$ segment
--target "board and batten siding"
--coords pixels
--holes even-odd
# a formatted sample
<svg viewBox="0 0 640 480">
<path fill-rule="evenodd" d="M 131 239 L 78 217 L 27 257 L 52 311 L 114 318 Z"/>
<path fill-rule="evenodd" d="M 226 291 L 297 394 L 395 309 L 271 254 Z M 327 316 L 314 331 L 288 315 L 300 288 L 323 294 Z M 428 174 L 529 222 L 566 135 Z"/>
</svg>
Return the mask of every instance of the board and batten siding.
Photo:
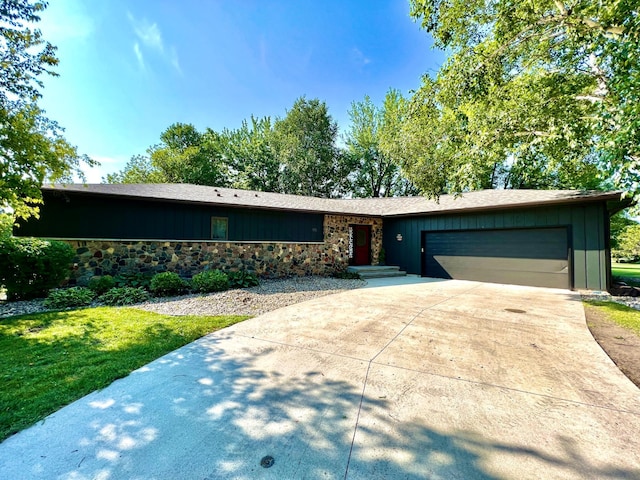
<svg viewBox="0 0 640 480">
<path fill-rule="evenodd" d="M 228 241 L 323 242 L 323 227 L 324 215 L 320 214 L 245 208 L 221 207 L 193 204 L 160 202 L 130 199 L 71 195 L 54 195 L 48 194 L 41 208 L 41 219 L 28 221 L 19 227 L 17 235 L 54 238 L 95 239 L 199 240 L 211 240 L 211 217 L 228 218 Z"/>
<path fill-rule="evenodd" d="M 390 265 L 398 265 L 401 269 L 413 274 L 422 274 L 422 266 L 421 239 L 423 231 L 444 231 L 467 230 L 525 228 L 564 226 L 569 227 L 570 237 L 570 261 L 572 272 L 572 285 L 574 289 L 607 290 L 610 265 L 609 240 L 609 217 L 604 203 L 592 203 L 578 206 L 566 205 L 474 213 L 445 214 L 441 215 L 385 218 L 383 228 L 383 243 L 386 253 L 386 262 Z"/>
</svg>

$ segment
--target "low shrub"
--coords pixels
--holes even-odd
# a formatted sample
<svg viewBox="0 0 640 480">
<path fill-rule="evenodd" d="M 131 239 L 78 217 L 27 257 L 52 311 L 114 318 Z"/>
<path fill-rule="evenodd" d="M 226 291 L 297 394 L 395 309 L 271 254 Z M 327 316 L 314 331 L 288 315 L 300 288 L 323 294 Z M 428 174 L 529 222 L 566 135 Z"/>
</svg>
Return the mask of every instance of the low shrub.
<svg viewBox="0 0 640 480">
<path fill-rule="evenodd" d="M 192 290 L 200 292 L 208 292 L 223 291 L 228 289 L 230 284 L 228 276 L 220 270 L 206 270 L 193 276 L 191 282 Z"/>
<path fill-rule="evenodd" d="M 351 272 L 344 270 L 346 271 L 339 271 L 335 273 L 334 272 L 334 277 L 340 279 L 356 279 L 360 280 L 361 278 L 360 274 L 356 272 Z"/>
<path fill-rule="evenodd" d="M 143 288 L 149 290 L 151 285 L 152 275 L 139 272 L 134 273 L 122 273 L 117 275 L 114 279 L 116 287 L 125 287 L 125 286 L 137 288 Z"/>
<path fill-rule="evenodd" d="M 115 287 L 100 296 L 98 300 L 104 304 L 110 306 L 121 306 L 132 305 L 144 302 L 149 299 L 149 293 L 144 288 L 140 287 L 137 288 L 124 286 L 126 287 Z"/>
<path fill-rule="evenodd" d="M 83 287 L 71 287 L 73 288 L 52 290 L 44 301 L 44 305 L 48 308 L 60 309 L 67 308 L 85 306 L 90 305 L 96 295 L 91 289 Z"/>
<path fill-rule="evenodd" d="M 239 270 L 241 271 L 229 272 L 228 276 L 230 288 L 247 288 L 259 285 L 259 279 L 255 273 L 244 270 Z"/>
<path fill-rule="evenodd" d="M 150 289 L 153 294 L 157 296 L 165 296 L 178 295 L 184 293 L 188 288 L 188 284 L 177 274 L 173 272 L 163 272 L 157 274 L 152 277 L 150 285 Z"/>
<path fill-rule="evenodd" d="M 48 291 L 58 286 L 69 275 L 70 265 L 74 255 L 74 251 L 71 246 L 63 242 L 29 238 L 5 237 L 0 239 L 0 284 L 6 288 L 8 300 L 28 299 L 46 296 Z"/>
<path fill-rule="evenodd" d="M 110 275 L 105 275 L 91 278 L 88 283 L 88 288 L 95 292 L 98 295 L 105 293 L 116 286 L 116 282 L 114 278 Z"/>
</svg>

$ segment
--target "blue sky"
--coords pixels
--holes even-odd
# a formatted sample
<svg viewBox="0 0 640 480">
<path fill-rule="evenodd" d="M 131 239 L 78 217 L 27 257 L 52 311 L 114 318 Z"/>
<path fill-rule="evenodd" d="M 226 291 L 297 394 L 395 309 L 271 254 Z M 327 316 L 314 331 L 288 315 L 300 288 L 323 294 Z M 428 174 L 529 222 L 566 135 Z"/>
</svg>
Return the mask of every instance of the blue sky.
<svg viewBox="0 0 640 480">
<path fill-rule="evenodd" d="M 283 117 L 298 97 L 318 98 L 327 103 L 330 113 L 344 132 L 349 124 L 348 111 L 352 102 L 362 100 L 366 93 L 379 105 L 389 87 L 400 89 L 405 95 L 419 87 L 421 75 L 435 73 L 444 60 L 444 54 L 431 48 L 431 38 L 408 17 L 409 7 L 407 0 L 338 1 L 276 0 L 53 0 L 43 14 L 39 26 L 45 38 L 58 47 L 59 77 L 46 78 L 41 107 L 66 130 L 65 137 L 80 150 L 102 163 L 101 167 L 87 172 L 88 182 L 98 182 L 107 173 L 120 170 L 132 155 L 145 153 L 146 149 L 157 142 L 162 131 L 175 122 L 193 123 L 200 130 L 239 127 L 243 119 L 255 116 Z"/>
</svg>

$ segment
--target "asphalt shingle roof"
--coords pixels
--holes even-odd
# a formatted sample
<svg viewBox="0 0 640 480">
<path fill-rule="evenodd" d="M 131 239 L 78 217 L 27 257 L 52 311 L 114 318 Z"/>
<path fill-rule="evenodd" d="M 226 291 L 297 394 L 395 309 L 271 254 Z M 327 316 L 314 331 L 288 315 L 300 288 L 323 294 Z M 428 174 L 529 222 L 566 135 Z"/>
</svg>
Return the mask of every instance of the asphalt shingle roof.
<svg viewBox="0 0 640 480">
<path fill-rule="evenodd" d="M 422 214 L 439 214 L 460 211 L 472 211 L 574 203 L 593 201 L 621 201 L 622 192 L 579 191 L 573 190 L 485 190 L 464 193 L 458 196 L 450 195 L 443 195 L 437 200 L 420 196 L 408 197 L 354 199 L 331 199 L 265 192 L 185 184 L 69 184 L 65 185 L 45 185 L 43 191 L 54 191 L 164 201 L 195 203 L 227 206 L 342 214 L 374 216 L 400 216 Z"/>
</svg>

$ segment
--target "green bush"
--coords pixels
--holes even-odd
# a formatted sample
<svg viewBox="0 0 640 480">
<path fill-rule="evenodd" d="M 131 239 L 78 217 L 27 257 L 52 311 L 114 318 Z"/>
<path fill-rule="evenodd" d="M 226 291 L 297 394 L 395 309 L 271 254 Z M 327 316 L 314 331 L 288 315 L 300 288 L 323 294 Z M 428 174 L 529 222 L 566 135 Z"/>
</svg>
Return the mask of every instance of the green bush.
<svg viewBox="0 0 640 480">
<path fill-rule="evenodd" d="M 360 280 L 361 278 L 360 274 L 356 272 L 351 272 L 344 270 L 342 271 L 338 271 L 334 273 L 334 277 L 340 279 L 356 279 Z"/>
<path fill-rule="evenodd" d="M 95 292 L 97 295 L 101 295 L 105 293 L 116 286 L 115 279 L 110 275 L 105 275 L 103 276 L 92 277 L 88 283 L 88 288 Z"/>
<path fill-rule="evenodd" d="M 259 285 L 259 279 L 255 273 L 244 270 L 239 270 L 241 271 L 229 272 L 228 276 L 229 280 L 230 288 L 246 288 Z"/>
<path fill-rule="evenodd" d="M 110 306 L 120 306 L 131 305 L 144 302 L 149 299 L 149 293 L 144 288 L 140 287 L 137 288 L 124 286 L 126 287 L 116 287 L 111 289 L 99 297 L 98 300 L 104 304 Z"/>
<path fill-rule="evenodd" d="M 207 270 L 193 276 L 191 281 L 192 289 L 199 292 L 208 292 L 223 291 L 229 289 L 229 279 L 226 274 L 219 270 Z"/>
<path fill-rule="evenodd" d="M 143 288 L 149 291 L 151 283 L 152 275 L 138 272 L 134 273 L 123 273 L 119 274 L 114 278 L 116 287 L 125 287 L 125 286 L 137 288 Z"/>
<path fill-rule="evenodd" d="M 6 288 L 8 299 L 12 300 L 44 297 L 50 289 L 57 287 L 68 275 L 74 252 L 69 244 L 59 241 L 52 241 L 33 238 L 27 238 L 5 237 L 0 239 L 0 284 Z"/>
<path fill-rule="evenodd" d="M 95 296 L 94 291 L 84 287 L 71 287 L 73 288 L 52 290 L 44 301 L 44 305 L 48 308 L 60 309 L 90 305 Z"/>
<path fill-rule="evenodd" d="M 188 288 L 188 284 L 177 274 L 173 272 L 162 272 L 153 276 L 151 280 L 150 289 L 153 294 L 157 296 L 165 296 L 178 295 L 184 293 Z"/>
</svg>

